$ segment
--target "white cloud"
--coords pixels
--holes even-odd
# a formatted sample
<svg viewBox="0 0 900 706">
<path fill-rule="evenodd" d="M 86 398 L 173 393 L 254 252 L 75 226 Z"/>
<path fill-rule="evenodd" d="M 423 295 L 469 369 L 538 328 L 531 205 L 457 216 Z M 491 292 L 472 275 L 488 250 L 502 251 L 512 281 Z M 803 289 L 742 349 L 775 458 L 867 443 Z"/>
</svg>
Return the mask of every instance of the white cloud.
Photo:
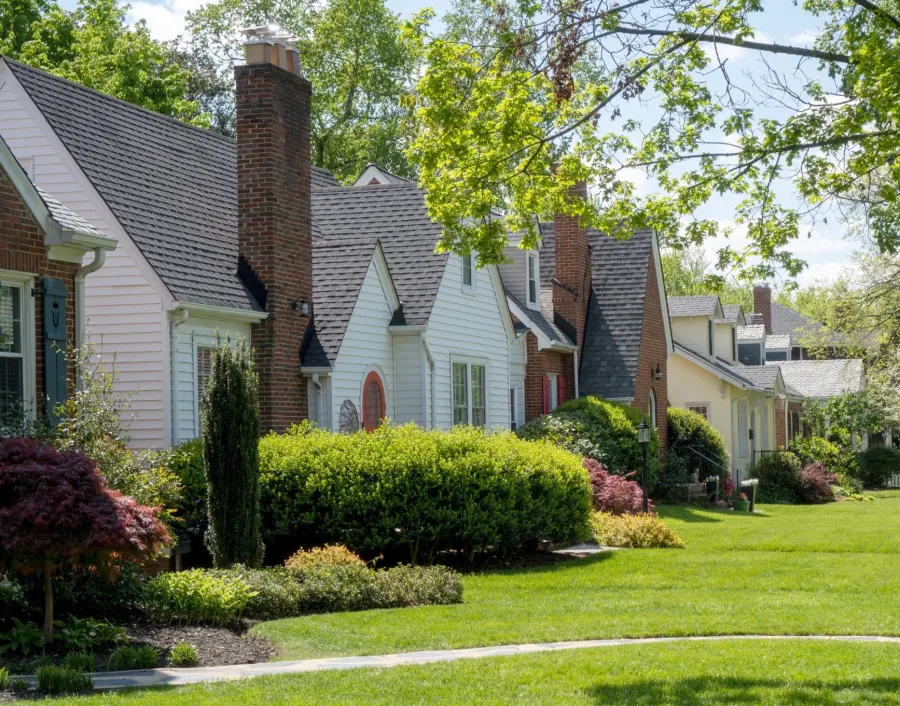
<svg viewBox="0 0 900 706">
<path fill-rule="evenodd" d="M 818 30 L 806 29 L 804 31 L 790 35 L 786 38 L 788 42 L 793 45 L 809 46 L 813 44 L 818 37 L 819 33 Z"/>
<path fill-rule="evenodd" d="M 198 9 L 204 4 L 204 0 L 163 0 L 159 2 L 151 2 L 147 0 L 139 0 L 132 3 L 128 16 L 129 22 L 134 23 L 140 20 L 145 20 L 152 36 L 156 39 L 164 41 L 173 39 L 179 35 L 185 34 L 185 16 L 188 12 Z"/>
<path fill-rule="evenodd" d="M 728 61 L 732 63 L 744 59 L 747 55 L 749 50 L 742 46 L 729 45 L 723 44 L 704 44 L 704 50 L 713 62 Z M 760 33 L 757 36 L 748 38 L 747 41 L 768 42 L 772 41 L 765 35 Z"/>
</svg>

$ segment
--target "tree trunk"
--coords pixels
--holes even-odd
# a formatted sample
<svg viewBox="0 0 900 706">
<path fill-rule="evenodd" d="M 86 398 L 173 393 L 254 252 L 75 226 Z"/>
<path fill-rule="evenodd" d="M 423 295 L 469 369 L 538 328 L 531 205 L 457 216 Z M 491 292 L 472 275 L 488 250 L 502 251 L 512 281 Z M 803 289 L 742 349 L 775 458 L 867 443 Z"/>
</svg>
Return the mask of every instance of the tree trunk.
<svg viewBox="0 0 900 706">
<path fill-rule="evenodd" d="M 45 644 L 51 643 L 53 639 L 53 588 L 52 584 L 53 564 L 45 561 L 43 573 L 44 577 L 45 610 L 43 634 Z"/>
</svg>

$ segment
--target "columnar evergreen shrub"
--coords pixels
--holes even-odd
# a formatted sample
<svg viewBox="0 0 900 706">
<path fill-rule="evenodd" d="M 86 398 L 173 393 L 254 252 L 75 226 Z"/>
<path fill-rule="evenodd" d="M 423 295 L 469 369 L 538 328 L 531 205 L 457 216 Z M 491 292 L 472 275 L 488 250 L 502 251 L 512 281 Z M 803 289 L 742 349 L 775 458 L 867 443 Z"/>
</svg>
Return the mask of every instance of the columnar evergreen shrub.
<svg viewBox="0 0 900 706">
<path fill-rule="evenodd" d="M 206 541 L 216 567 L 226 567 L 237 563 L 252 567 L 262 565 L 263 546 L 260 534 L 259 481 L 259 416 L 257 392 L 258 383 L 251 352 L 242 340 L 233 345 L 227 338 L 214 349 L 210 376 L 202 397 L 203 449 L 208 491 L 209 526 Z"/>
<path fill-rule="evenodd" d="M 86 564 L 101 572 L 113 572 L 122 561 L 150 559 L 170 538 L 155 509 L 137 505 L 134 500 L 108 489 L 95 464 L 78 451 L 61 452 L 32 440 L 13 438 L 0 443 L 0 559 L 25 572 L 41 572 L 43 576 L 45 603 L 44 630 L 45 641 L 52 641 L 53 619 L 53 577 L 62 565 Z"/>
<path fill-rule="evenodd" d="M 429 562 L 438 548 L 453 548 L 472 552 L 489 547 L 510 551 L 542 540 L 564 541 L 577 537 L 586 525 L 591 506 L 589 481 L 580 459 L 548 443 L 524 441 L 508 433 L 490 434 L 476 428 L 458 427 L 450 431 L 424 430 L 411 424 L 403 427 L 385 425 L 374 433 L 334 434 L 303 424 L 282 435 L 268 435 L 260 443 L 261 483 L 266 528 L 328 542 L 342 542 L 357 551 L 383 551 L 402 545 L 409 549 L 410 563 Z"/>
<path fill-rule="evenodd" d="M 637 428 L 641 421 L 650 421 L 636 409 L 591 396 L 578 398 L 565 402 L 549 414 L 531 421 L 519 427 L 516 432 L 519 437 L 531 440 L 544 439 L 580 456 L 592 458 L 600 462 L 613 474 L 624 475 L 633 472 L 640 472 L 642 465 L 642 452 L 637 440 Z M 659 443 L 658 434 L 651 423 L 651 440 L 648 450 L 648 471 L 652 488 L 659 467 L 658 456 Z"/>
</svg>

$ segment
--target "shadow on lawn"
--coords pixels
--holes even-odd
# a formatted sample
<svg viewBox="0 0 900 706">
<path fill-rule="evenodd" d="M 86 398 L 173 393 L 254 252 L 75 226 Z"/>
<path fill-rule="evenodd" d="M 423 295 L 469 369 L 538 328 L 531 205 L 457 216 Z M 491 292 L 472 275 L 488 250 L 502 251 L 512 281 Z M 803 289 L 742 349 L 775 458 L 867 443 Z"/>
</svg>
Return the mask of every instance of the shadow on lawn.
<svg viewBox="0 0 900 706">
<path fill-rule="evenodd" d="M 711 507 L 673 506 L 660 506 L 658 509 L 662 518 L 679 520 L 688 523 L 721 523 L 727 518 L 741 518 L 764 519 L 770 516 L 758 510 L 753 513 L 737 513 L 732 510 Z"/>
<path fill-rule="evenodd" d="M 745 704 L 749 705 L 777 703 L 795 705 L 826 706 L 851 703 L 866 704 L 896 704 L 900 679 L 862 679 L 854 681 L 790 681 L 782 679 L 756 679 L 736 677 L 697 677 L 685 679 L 632 681 L 625 684 L 609 685 L 599 684 L 587 689 L 587 695 L 597 704 L 611 705 L 622 704 L 677 704 L 681 706 L 709 706 L 725 704 Z"/>
<path fill-rule="evenodd" d="M 556 573 L 583 569 L 588 565 L 597 564 L 614 558 L 617 552 L 613 551 L 608 551 L 581 558 L 573 558 L 555 563 L 551 563 L 525 567 L 489 567 L 472 572 L 484 575 L 493 575 L 497 574 L 510 575 Z"/>
</svg>

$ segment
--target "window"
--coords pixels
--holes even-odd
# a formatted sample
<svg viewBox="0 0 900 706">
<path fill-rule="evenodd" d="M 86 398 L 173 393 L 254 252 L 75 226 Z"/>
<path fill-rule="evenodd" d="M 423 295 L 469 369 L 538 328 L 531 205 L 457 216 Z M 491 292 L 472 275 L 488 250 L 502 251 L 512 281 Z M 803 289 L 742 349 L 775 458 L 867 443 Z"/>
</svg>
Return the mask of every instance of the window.
<svg viewBox="0 0 900 706">
<path fill-rule="evenodd" d="M 789 418 L 790 423 L 789 426 L 789 441 L 801 435 L 801 424 L 800 413 L 797 411 L 791 411 Z"/>
<path fill-rule="evenodd" d="M 710 318 L 708 321 L 708 341 L 709 355 L 712 356 L 714 355 L 714 335 L 713 322 Z"/>
<path fill-rule="evenodd" d="M 657 405 L 656 401 L 655 392 L 651 389 L 649 392 L 649 404 L 648 406 L 650 422 L 653 428 L 657 428 Z"/>
<path fill-rule="evenodd" d="M 512 432 L 524 423 L 524 380 L 515 378 L 512 382 L 513 386 L 510 389 L 510 425 Z"/>
<path fill-rule="evenodd" d="M 766 361 L 787 361 L 787 351 L 766 351 Z"/>
<path fill-rule="evenodd" d="M 363 415 L 362 426 L 367 432 L 371 432 L 378 428 L 385 416 L 385 397 L 383 384 L 381 378 L 377 372 L 373 371 L 367 375 L 363 387 L 362 403 Z"/>
<path fill-rule="evenodd" d="M 475 260 L 472 253 L 467 253 L 462 258 L 462 283 L 465 288 L 474 288 L 475 284 Z"/>
<path fill-rule="evenodd" d="M 688 403 L 685 408 L 702 416 L 709 421 L 709 403 Z"/>
<path fill-rule="evenodd" d="M 510 407 L 510 428 L 512 432 L 516 431 L 517 427 L 516 415 L 517 411 L 516 396 L 517 388 L 510 388 L 510 397 L 509 401 Z"/>
<path fill-rule="evenodd" d="M 0 422 L 9 420 L 11 416 L 21 414 L 26 401 L 25 390 L 25 360 L 23 340 L 23 287 L 17 286 L 0 285 Z"/>
<path fill-rule="evenodd" d="M 453 425 L 470 424 L 474 426 L 484 427 L 486 423 L 486 369 L 484 365 L 465 362 L 452 362 Z"/>
<path fill-rule="evenodd" d="M 528 253 L 526 258 L 527 280 L 527 303 L 532 306 L 539 306 L 539 285 L 538 256 L 534 253 Z"/>
<path fill-rule="evenodd" d="M 199 410 L 200 405 L 207 382 L 211 374 L 212 362 L 212 347 L 202 347 L 198 346 L 196 350 L 197 388 L 197 405 Z"/>
</svg>

